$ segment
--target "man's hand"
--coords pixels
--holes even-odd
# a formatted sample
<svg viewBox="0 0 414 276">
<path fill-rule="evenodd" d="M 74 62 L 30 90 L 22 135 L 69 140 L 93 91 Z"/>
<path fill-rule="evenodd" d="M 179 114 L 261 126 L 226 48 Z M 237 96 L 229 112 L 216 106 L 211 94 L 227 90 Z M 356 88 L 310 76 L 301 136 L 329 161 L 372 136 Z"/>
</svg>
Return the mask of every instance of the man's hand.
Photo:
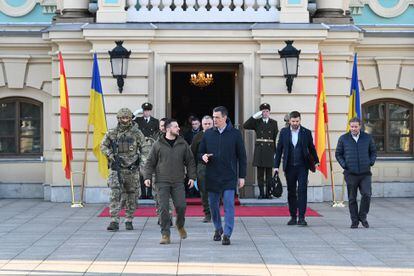
<svg viewBox="0 0 414 276">
<path fill-rule="evenodd" d="M 112 162 L 113 164 L 115 162 L 115 158 L 114 154 L 110 154 L 108 157 L 108 161 Z"/>
<path fill-rule="evenodd" d="M 208 163 L 210 157 L 214 155 L 213 154 L 209 154 L 207 153 L 202 156 L 202 160 L 206 163 Z"/>
<path fill-rule="evenodd" d="M 315 166 L 317 169 L 320 165 L 320 163 L 316 163 Z"/>
<path fill-rule="evenodd" d="M 193 179 L 189 179 L 188 184 L 189 188 L 195 187 L 194 186 L 194 180 Z"/>
<path fill-rule="evenodd" d="M 151 185 L 151 180 L 150 179 L 146 179 L 144 182 L 144 183 L 146 187 L 150 187 Z"/>
<path fill-rule="evenodd" d="M 279 173 L 279 168 L 274 168 L 273 173 L 273 174 L 278 173 Z"/>
<path fill-rule="evenodd" d="M 239 178 L 239 181 L 238 185 L 239 183 L 239 188 L 243 188 L 245 184 L 245 179 L 243 178 Z"/>
<path fill-rule="evenodd" d="M 255 115 L 254 113 L 252 117 L 255 119 L 258 119 L 262 117 L 262 111 L 259 111 L 255 113 Z"/>
</svg>

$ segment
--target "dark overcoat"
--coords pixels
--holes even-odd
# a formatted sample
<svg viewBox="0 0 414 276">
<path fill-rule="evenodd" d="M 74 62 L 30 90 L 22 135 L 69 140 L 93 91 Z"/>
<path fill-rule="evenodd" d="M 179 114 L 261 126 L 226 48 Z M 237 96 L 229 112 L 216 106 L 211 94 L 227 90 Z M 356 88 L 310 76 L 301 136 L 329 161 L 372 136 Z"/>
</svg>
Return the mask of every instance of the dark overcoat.
<svg viewBox="0 0 414 276">
<path fill-rule="evenodd" d="M 138 124 L 139 129 L 141 130 L 145 137 L 150 137 L 154 138 L 158 132 L 159 128 L 159 120 L 151 116 L 149 122 L 147 123 L 144 118 L 143 116 L 141 117 L 137 117 L 133 120 Z"/>
<path fill-rule="evenodd" d="M 276 149 L 275 143 L 278 132 L 278 125 L 276 120 L 269 118 L 267 123 L 264 122 L 262 118 L 258 119 L 253 119 L 255 118 L 251 117 L 243 124 L 244 129 L 254 130 L 256 134 L 256 140 L 255 145 L 253 162 L 253 166 L 260 167 L 272 168 L 274 165 L 274 157 Z M 263 141 L 267 139 L 269 141 Z"/>
</svg>

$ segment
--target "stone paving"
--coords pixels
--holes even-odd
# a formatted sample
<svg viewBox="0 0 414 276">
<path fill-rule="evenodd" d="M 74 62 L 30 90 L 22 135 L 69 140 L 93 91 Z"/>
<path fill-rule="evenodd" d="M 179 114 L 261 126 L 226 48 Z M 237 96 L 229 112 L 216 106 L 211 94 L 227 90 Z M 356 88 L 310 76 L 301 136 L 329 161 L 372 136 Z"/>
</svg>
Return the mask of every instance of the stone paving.
<svg viewBox="0 0 414 276">
<path fill-rule="evenodd" d="M 89 204 L 84 208 L 72 208 L 66 203 L 54 203 L 37 200 L 20 200 L 6 199 L 0 200 L 0 274 L 5 275 L 336 275 L 414 275 L 414 216 L 413 207 L 414 199 L 408 198 L 373 199 L 369 218 L 371 229 L 349 229 L 350 223 L 347 208 L 333 208 L 327 203 L 308 204 L 323 216 L 308 218 L 309 227 L 287 226 L 287 217 L 253 217 L 237 218 L 231 246 L 224 246 L 212 240 L 212 224 L 201 223 L 201 218 L 188 218 L 185 223 L 189 235 L 188 239 L 180 241 L 176 229 L 172 230 L 172 245 L 159 245 L 160 233 L 156 218 L 135 218 L 134 223 L 135 231 L 126 231 L 122 223 L 120 232 L 112 233 L 105 230 L 109 219 L 96 217 L 105 206 L 101 204 Z"/>
</svg>

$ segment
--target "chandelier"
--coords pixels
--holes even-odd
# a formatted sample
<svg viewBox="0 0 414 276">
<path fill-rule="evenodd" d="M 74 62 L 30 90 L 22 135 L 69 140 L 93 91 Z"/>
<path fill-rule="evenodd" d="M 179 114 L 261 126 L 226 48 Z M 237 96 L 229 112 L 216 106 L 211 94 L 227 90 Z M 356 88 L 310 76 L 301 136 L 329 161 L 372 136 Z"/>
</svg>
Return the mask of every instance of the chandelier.
<svg viewBox="0 0 414 276">
<path fill-rule="evenodd" d="M 211 74 L 205 74 L 205 72 L 204 71 L 200 71 L 196 74 L 191 74 L 190 79 L 190 83 L 198 87 L 200 87 L 202 88 L 207 86 L 213 83 L 213 75 Z"/>
</svg>

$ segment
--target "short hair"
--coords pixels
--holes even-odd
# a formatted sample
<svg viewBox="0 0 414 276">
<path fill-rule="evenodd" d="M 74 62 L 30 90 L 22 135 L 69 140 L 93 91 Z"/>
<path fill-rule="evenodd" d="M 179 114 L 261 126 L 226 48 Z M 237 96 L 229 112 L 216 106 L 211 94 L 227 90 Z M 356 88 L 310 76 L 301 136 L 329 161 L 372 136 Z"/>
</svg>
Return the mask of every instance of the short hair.
<svg viewBox="0 0 414 276">
<path fill-rule="evenodd" d="M 172 118 L 167 118 L 165 121 L 164 127 L 166 128 L 164 129 L 170 128 L 172 123 L 175 122 L 177 122 L 177 120 Z"/>
<path fill-rule="evenodd" d="M 207 115 L 203 116 L 202 120 L 213 120 L 213 119 L 210 115 Z"/>
<path fill-rule="evenodd" d="M 191 122 L 198 121 L 200 122 L 199 118 L 197 117 L 193 117 L 191 120 Z"/>
<path fill-rule="evenodd" d="M 359 125 L 362 125 L 362 120 L 361 119 L 357 117 L 354 117 L 349 120 L 349 124 L 354 123 L 352 122 L 356 123 L 355 122 L 359 123 Z"/>
<path fill-rule="evenodd" d="M 221 116 L 228 116 L 228 111 L 226 107 L 222 106 L 217 106 L 219 107 L 215 107 L 213 110 L 213 112 L 219 112 L 223 115 Z"/>
<path fill-rule="evenodd" d="M 165 123 L 167 119 L 166 117 L 162 118 L 161 117 L 160 121 Z"/>
<path fill-rule="evenodd" d="M 297 111 L 292 111 L 291 113 L 290 111 L 289 118 L 301 118 L 301 114 Z"/>
</svg>

